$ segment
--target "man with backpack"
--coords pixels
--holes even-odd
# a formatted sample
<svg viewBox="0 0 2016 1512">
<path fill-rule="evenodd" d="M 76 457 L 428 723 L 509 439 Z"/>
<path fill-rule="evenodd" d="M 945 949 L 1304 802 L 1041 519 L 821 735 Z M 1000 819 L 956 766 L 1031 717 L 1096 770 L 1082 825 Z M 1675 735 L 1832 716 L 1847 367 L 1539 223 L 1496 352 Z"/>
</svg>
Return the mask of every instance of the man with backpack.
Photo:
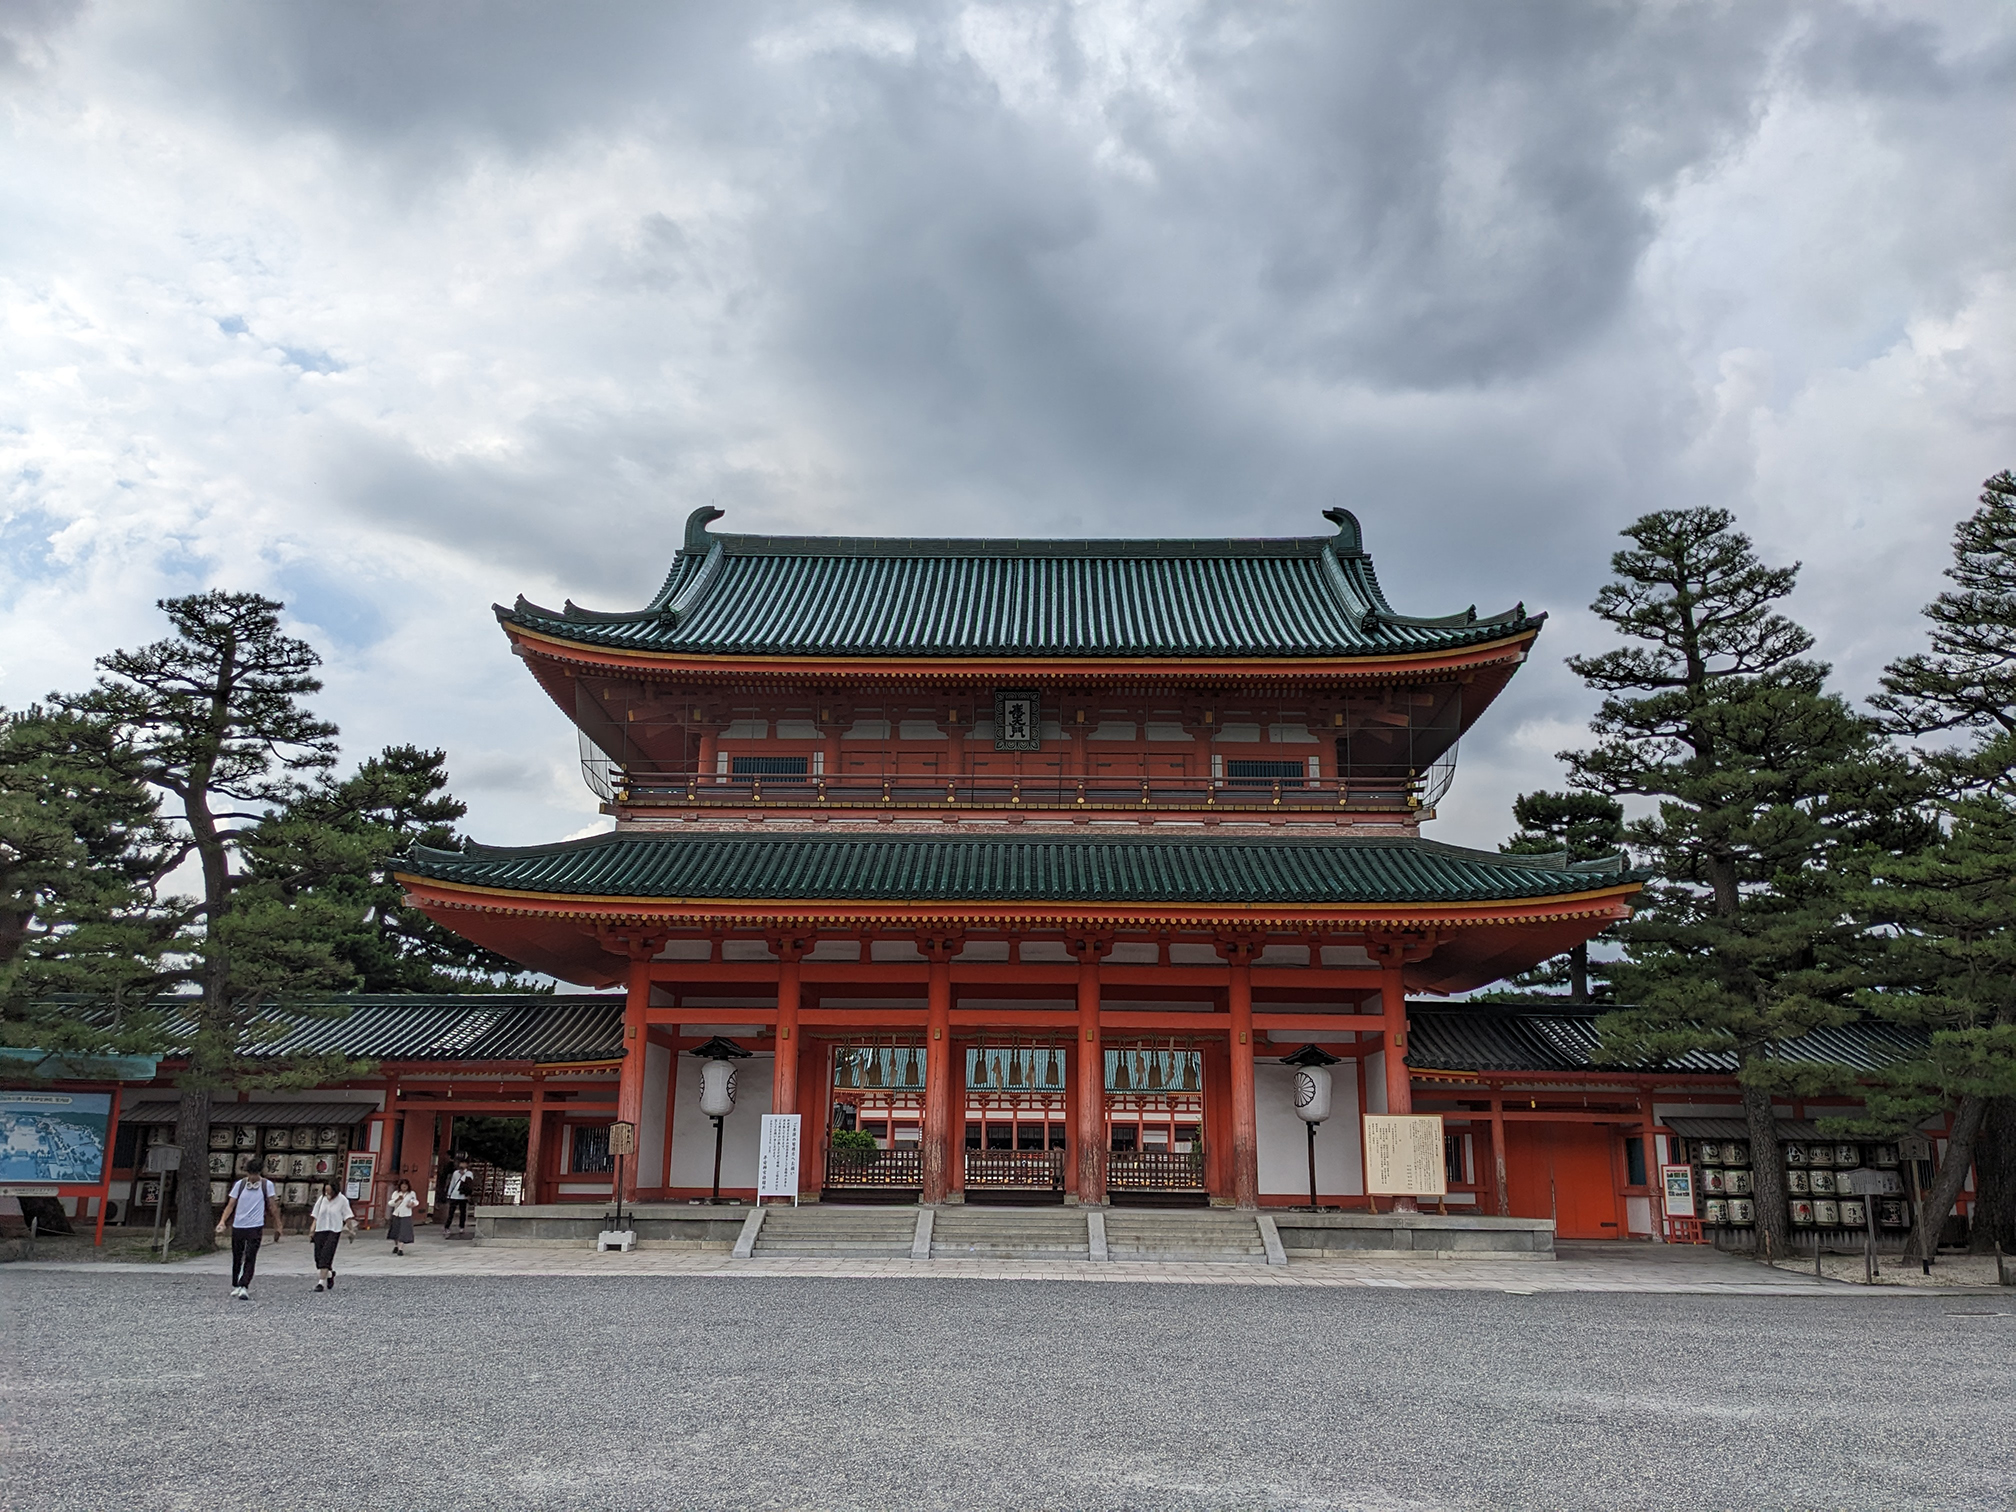
<svg viewBox="0 0 2016 1512">
<path fill-rule="evenodd" d="M 475 1175 L 466 1158 L 458 1161 L 446 1184 L 443 1230 L 444 1238 L 459 1215 L 462 1229 L 467 1229 L 470 1193 L 475 1183 Z"/>
<path fill-rule="evenodd" d="M 257 1156 L 245 1161 L 243 1176 L 231 1188 L 216 1230 L 221 1235 L 229 1227 L 232 1241 L 232 1299 L 250 1300 L 249 1290 L 265 1228 L 270 1221 L 276 1245 L 280 1238 L 280 1207 L 277 1187 L 264 1177 Z"/>
</svg>

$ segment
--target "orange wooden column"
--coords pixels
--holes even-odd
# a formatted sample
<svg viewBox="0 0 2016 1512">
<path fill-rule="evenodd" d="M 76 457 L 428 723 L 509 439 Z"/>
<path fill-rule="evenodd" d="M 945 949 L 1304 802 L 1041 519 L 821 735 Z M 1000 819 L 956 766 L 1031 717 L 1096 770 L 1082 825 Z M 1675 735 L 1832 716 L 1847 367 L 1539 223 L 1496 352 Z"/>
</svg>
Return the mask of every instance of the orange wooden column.
<svg viewBox="0 0 2016 1512">
<path fill-rule="evenodd" d="M 801 960 L 808 947 L 805 940 L 793 937 L 777 937 L 770 941 L 771 948 L 779 957 L 777 993 L 776 1047 L 773 1074 L 772 1113 L 791 1114 L 798 1112 L 798 1087 L 800 1038 L 799 1027 Z"/>
<path fill-rule="evenodd" d="M 1403 960 L 1397 948 L 1385 956 L 1381 963 L 1381 1010 L 1383 1018 L 1384 1061 L 1387 1113 L 1397 1115 L 1411 1113 L 1411 1077 L 1406 1061 L 1408 1023 L 1407 1019 Z"/>
<path fill-rule="evenodd" d="M 1100 1019 L 1100 957 L 1111 949 L 1110 941 L 1082 939 L 1071 942 L 1079 964 L 1077 987 L 1077 1031 L 1075 1045 L 1076 1126 L 1072 1136 L 1076 1149 L 1076 1184 L 1080 1205 L 1103 1205 L 1106 1200 L 1106 1127 L 1104 1101 L 1104 1061 Z"/>
<path fill-rule="evenodd" d="M 524 1201 L 533 1204 L 540 1203 L 540 1180 L 543 1156 L 543 1128 L 545 1120 L 545 1078 L 535 1070 L 533 1074 L 532 1096 L 529 1114 L 526 1167 L 524 1177 Z"/>
<path fill-rule="evenodd" d="M 926 1079 L 922 1151 L 921 1195 L 923 1203 L 942 1203 L 950 1191 L 950 1165 L 953 1147 L 952 1114 L 952 1040 L 950 1031 L 951 991 L 950 958 L 958 946 L 955 938 L 936 937 L 918 940 L 919 947 L 929 958 Z"/>
<path fill-rule="evenodd" d="M 640 1127 L 644 1093 L 647 1040 L 646 1017 L 650 994 L 650 955 L 656 952 L 640 947 L 634 950 L 629 970 L 625 1010 L 624 1053 L 618 1092 L 617 1121 Z M 622 1158 L 623 1197 L 632 1200 L 636 1189 L 636 1158 L 634 1154 Z"/>
<path fill-rule="evenodd" d="M 1250 965 L 1255 945 L 1248 939 L 1221 940 L 1219 948 L 1229 965 L 1228 1005 L 1230 1013 L 1230 1067 L 1232 1127 L 1232 1194 L 1237 1208 L 1250 1210 L 1258 1207 L 1257 1130 Z"/>
<path fill-rule="evenodd" d="M 1496 1214 L 1501 1217 L 1510 1216 L 1506 1150 L 1506 1128 L 1503 1113 L 1503 1097 L 1494 1095 L 1490 1102 L 1490 1123 L 1495 1169 Z"/>
</svg>

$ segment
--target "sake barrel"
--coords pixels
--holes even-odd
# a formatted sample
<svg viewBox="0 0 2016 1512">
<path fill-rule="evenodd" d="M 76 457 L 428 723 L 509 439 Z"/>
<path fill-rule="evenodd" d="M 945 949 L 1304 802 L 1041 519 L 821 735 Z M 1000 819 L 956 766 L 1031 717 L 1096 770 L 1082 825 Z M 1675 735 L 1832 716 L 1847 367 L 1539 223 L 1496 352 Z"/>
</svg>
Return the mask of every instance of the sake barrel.
<svg viewBox="0 0 2016 1512">
<path fill-rule="evenodd" d="M 1699 1141 L 1696 1145 L 1696 1158 L 1701 1164 L 1709 1166 L 1722 1164 L 1722 1144 L 1716 1141 Z"/>
<path fill-rule="evenodd" d="M 239 1150 L 248 1151 L 259 1147 L 259 1130 L 257 1126 L 241 1125 L 235 1127 L 234 1136 L 235 1147 Z"/>
<path fill-rule="evenodd" d="M 1715 1226 L 1726 1226 L 1729 1221 L 1728 1209 L 1729 1205 L 1726 1199 L 1713 1198 L 1707 1200 L 1704 1205 L 1704 1223 Z"/>
<path fill-rule="evenodd" d="M 1785 1165 L 1802 1167 L 1809 1164 L 1807 1148 L 1803 1142 L 1787 1141 L 1783 1146 Z"/>
<path fill-rule="evenodd" d="M 1732 1196 L 1750 1196 L 1754 1190 L 1752 1172 L 1747 1169 L 1737 1168 L 1725 1170 L 1725 1189 Z"/>
<path fill-rule="evenodd" d="M 214 1206 L 222 1206 L 228 1199 L 230 1182 L 219 1180 L 209 1182 L 209 1201 Z M 154 1199 L 143 1199 L 143 1205 L 153 1205 Z M 156 1198 L 158 1198 L 158 1187 L 156 1187 Z"/>
<path fill-rule="evenodd" d="M 1728 1200 L 1729 1223 L 1733 1226 L 1752 1226 L 1755 1221 L 1755 1204 L 1753 1200 L 1745 1198 L 1732 1198 Z"/>
<path fill-rule="evenodd" d="M 316 1133 L 316 1147 L 321 1150 L 338 1150 L 341 1144 L 341 1130 L 338 1125 L 318 1126 Z"/>
<path fill-rule="evenodd" d="M 1867 1222 L 1867 1207 L 1865 1201 L 1858 1199 L 1842 1199 L 1839 1204 L 1841 1225 L 1845 1228 L 1864 1228 Z"/>
<path fill-rule="evenodd" d="M 1902 1229 L 1910 1228 L 1910 1212 L 1908 1203 L 1902 1199 L 1896 1198 L 1878 1199 L 1877 1208 L 1878 1225 L 1885 1228 Z"/>
<path fill-rule="evenodd" d="M 1840 1216 L 1839 1203 L 1831 1199 L 1815 1199 L 1813 1204 L 1814 1210 L 1814 1221 L 1816 1226 L 1824 1228 L 1840 1227 Z"/>
<path fill-rule="evenodd" d="M 228 1150 L 210 1152 L 208 1159 L 208 1176 L 230 1178 L 233 1166 L 233 1154 Z"/>
<path fill-rule="evenodd" d="M 1810 1172 L 1799 1168 L 1792 1168 L 1785 1171 L 1788 1194 L 1798 1196 L 1810 1194 Z"/>
<path fill-rule="evenodd" d="M 289 1157 L 289 1176 L 296 1180 L 305 1180 L 313 1174 L 314 1156 L 307 1154 L 295 1154 Z"/>
<path fill-rule="evenodd" d="M 1835 1166 L 1839 1169 L 1853 1169 L 1861 1166 L 1861 1153 L 1859 1145 L 1844 1143 L 1835 1145 Z"/>
<path fill-rule="evenodd" d="M 290 1156 L 275 1152 L 270 1152 L 264 1156 L 263 1168 L 265 1176 L 269 1179 L 284 1179 L 288 1174 Z"/>
<path fill-rule="evenodd" d="M 337 1171 L 340 1165 L 340 1156 L 332 1153 L 318 1155 L 312 1158 L 311 1174 L 317 1178 L 326 1179 L 332 1177 Z"/>
<path fill-rule="evenodd" d="M 1727 1166 L 1750 1166 L 1750 1147 L 1746 1141 L 1726 1141 L 1723 1145 L 1723 1163 Z"/>
<path fill-rule="evenodd" d="M 1815 1220 L 1814 1211 L 1814 1204 L 1810 1199 L 1792 1199 L 1789 1203 L 1789 1213 L 1792 1224 L 1799 1226 L 1812 1226 Z"/>
<path fill-rule="evenodd" d="M 1807 1145 L 1808 1164 L 1814 1168 L 1831 1167 L 1834 1162 L 1834 1147 L 1830 1144 L 1815 1143 Z"/>
<path fill-rule="evenodd" d="M 1871 1149 L 1871 1164 L 1878 1169 L 1896 1169 L 1900 1163 L 1898 1148 L 1893 1144 L 1878 1144 Z"/>
<path fill-rule="evenodd" d="M 1816 1168 L 1810 1174 L 1810 1190 L 1817 1197 L 1823 1195 L 1832 1195 L 1836 1189 L 1836 1179 L 1833 1170 Z"/>
<path fill-rule="evenodd" d="M 227 1125 L 213 1125 L 209 1132 L 209 1148 L 213 1150 L 222 1150 L 229 1151 L 233 1145 L 234 1133 L 232 1127 Z"/>
<path fill-rule="evenodd" d="M 318 1132 L 316 1126 L 299 1126 L 294 1129 L 293 1148 L 298 1151 L 311 1152 L 317 1148 L 317 1138 Z"/>
<path fill-rule="evenodd" d="M 1702 1192 L 1709 1194 L 1719 1194 L 1727 1192 L 1725 1173 L 1721 1168 L 1709 1167 L 1702 1170 Z"/>
<path fill-rule="evenodd" d="M 283 1205 L 295 1207 L 307 1206 L 310 1202 L 310 1188 L 308 1182 L 295 1182 L 289 1181 L 284 1188 Z"/>
</svg>

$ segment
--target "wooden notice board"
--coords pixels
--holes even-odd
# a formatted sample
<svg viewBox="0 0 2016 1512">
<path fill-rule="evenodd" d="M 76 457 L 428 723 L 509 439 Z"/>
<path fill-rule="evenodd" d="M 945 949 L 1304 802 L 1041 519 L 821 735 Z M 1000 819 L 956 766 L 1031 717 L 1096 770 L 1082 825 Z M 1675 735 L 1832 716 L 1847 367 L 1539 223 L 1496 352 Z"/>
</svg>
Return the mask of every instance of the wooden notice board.
<svg viewBox="0 0 2016 1512">
<path fill-rule="evenodd" d="M 1440 1115 L 1365 1115 L 1363 1119 L 1367 1192 L 1376 1195 L 1442 1196 L 1447 1192 L 1443 1120 Z"/>
</svg>

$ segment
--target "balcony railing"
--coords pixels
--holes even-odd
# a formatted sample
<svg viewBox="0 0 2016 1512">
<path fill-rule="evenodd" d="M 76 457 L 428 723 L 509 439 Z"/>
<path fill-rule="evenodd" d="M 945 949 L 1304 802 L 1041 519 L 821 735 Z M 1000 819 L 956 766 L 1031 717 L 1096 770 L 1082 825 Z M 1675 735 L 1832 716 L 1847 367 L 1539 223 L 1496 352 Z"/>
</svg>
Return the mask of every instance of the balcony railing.
<svg viewBox="0 0 2016 1512">
<path fill-rule="evenodd" d="M 595 771 L 590 785 L 610 802 L 634 808 L 916 809 L 1050 812 L 1073 811 L 1299 813 L 1348 811 L 1411 812 L 1433 805 L 1449 785 L 1442 762 L 1416 777 L 1288 778 L 1024 777 L 901 775 L 877 776 L 764 776 L 627 772 L 604 763 Z"/>
<path fill-rule="evenodd" d="M 1109 1190 L 1132 1191 L 1171 1191 L 1202 1190 L 1204 1186 L 1204 1160 L 1202 1151 L 1181 1152 L 1149 1151 L 1115 1151 L 1107 1157 L 1107 1184 Z"/>
<path fill-rule="evenodd" d="M 921 1188 L 921 1149 L 915 1145 L 869 1153 L 830 1149 L 826 1156 L 825 1187 L 829 1189 L 908 1190 Z"/>
</svg>

